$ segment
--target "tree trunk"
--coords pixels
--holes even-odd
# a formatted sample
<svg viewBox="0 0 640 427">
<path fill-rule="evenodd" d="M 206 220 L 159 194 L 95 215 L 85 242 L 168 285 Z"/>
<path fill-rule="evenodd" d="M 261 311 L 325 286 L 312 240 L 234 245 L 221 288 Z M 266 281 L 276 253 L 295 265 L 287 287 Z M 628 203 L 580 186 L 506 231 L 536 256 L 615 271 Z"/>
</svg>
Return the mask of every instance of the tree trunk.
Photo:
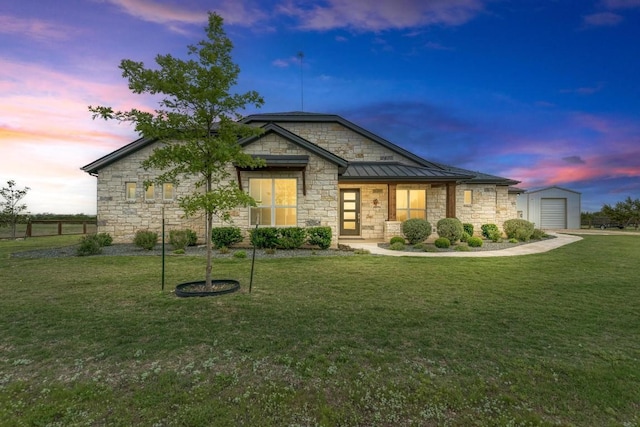
<svg viewBox="0 0 640 427">
<path fill-rule="evenodd" d="M 211 237 L 213 221 L 213 213 L 207 213 L 206 216 L 205 238 L 206 242 L 207 262 L 206 270 L 206 274 L 205 278 L 207 287 L 211 286 L 212 277 L 212 241 Z"/>
</svg>

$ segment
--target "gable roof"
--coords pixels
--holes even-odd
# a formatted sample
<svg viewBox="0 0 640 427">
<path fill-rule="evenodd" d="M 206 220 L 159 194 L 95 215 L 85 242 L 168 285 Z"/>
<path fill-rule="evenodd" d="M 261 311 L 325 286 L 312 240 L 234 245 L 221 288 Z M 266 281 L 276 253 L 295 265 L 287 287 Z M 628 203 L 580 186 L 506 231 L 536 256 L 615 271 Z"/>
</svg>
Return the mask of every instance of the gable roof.
<svg viewBox="0 0 640 427">
<path fill-rule="evenodd" d="M 142 137 L 96 160 L 95 161 L 84 166 L 80 169 L 92 175 L 96 175 L 99 170 L 118 160 L 127 156 L 157 141 L 157 138 L 146 138 Z"/>
<path fill-rule="evenodd" d="M 307 151 L 312 153 L 338 166 L 339 170 L 344 170 L 348 166 L 349 162 L 346 160 L 323 148 L 281 127 L 274 123 L 268 123 L 262 127 L 264 132 L 262 134 L 245 138 L 239 141 L 240 146 L 245 147 L 257 141 L 263 137 L 270 134 L 276 134 Z M 260 157 L 265 157 L 261 155 Z"/>
</svg>

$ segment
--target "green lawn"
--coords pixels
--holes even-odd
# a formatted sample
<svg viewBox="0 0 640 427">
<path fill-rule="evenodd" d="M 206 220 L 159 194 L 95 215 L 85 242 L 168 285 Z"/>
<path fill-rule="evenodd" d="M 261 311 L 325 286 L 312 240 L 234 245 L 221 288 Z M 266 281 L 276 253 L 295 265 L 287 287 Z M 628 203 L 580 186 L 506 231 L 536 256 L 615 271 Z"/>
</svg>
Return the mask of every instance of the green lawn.
<svg viewBox="0 0 640 427">
<path fill-rule="evenodd" d="M 0 425 L 101 426 L 240 426 L 417 426 L 594 425 L 640 426 L 640 239 L 636 236 L 584 236 L 584 240 L 544 254 L 501 258 L 389 258 L 368 255 L 257 260 L 252 294 L 247 293 L 251 259 L 216 260 L 216 277 L 240 279 L 242 292 L 214 298 L 177 298 L 169 292 L 175 283 L 201 279 L 204 273 L 204 258 L 175 255 L 167 258 L 167 291 L 160 291 L 160 257 L 96 257 L 41 259 L 8 258 L 10 252 L 41 246 L 70 244 L 79 237 L 62 236 L 0 243 Z"/>
</svg>

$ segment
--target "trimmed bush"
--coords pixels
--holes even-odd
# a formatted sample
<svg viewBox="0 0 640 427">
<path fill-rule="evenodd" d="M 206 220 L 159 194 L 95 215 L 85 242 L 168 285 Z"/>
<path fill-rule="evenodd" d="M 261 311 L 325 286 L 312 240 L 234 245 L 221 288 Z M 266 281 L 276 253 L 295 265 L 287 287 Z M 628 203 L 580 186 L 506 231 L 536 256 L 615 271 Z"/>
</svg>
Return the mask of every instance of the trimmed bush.
<svg viewBox="0 0 640 427">
<path fill-rule="evenodd" d="M 529 241 L 533 233 L 535 227 L 533 223 L 523 219 L 511 219 L 503 222 L 503 227 L 504 231 L 508 238 L 514 238 L 520 241 Z"/>
<path fill-rule="evenodd" d="M 467 242 L 472 236 L 465 231 L 463 231 L 462 236 L 460 239 L 461 242 Z"/>
<path fill-rule="evenodd" d="M 211 232 L 211 236 L 212 242 L 215 248 L 230 247 L 235 244 L 241 242 L 243 238 L 240 228 L 236 227 L 232 227 L 217 227 L 213 228 Z"/>
<path fill-rule="evenodd" d="M 483 245 L 483 241 L 482 238 L 478 237 L 470 237 L 467 242 L 470 247 L 480 247 Z"/>
<path fill-rule="evenodd" d="M 471 251 L 471 248 L 467 245 L 458 245 L 454 247 L 454 250 L 460 252 L 466 252 Z"/>
<path fill-rule="evenodd" d="M 443 237 L 448 239 L 450 243 L 454 243 L 460 240 L 464 231 L 462 223 L 456 218 L 444 218 L 439 220 L 437 224 L 437 232 L 439 237 Z"/>
<path fill-rule="evenodd" d="M 390 239 L 390 244 L 392 245 L 395 243 L 400 243 L 405 244 L 405 240 L 403 237 L 399 236 L 395 236 Z"/>
<path fill-rule="evenodd" d="M 233 257 L 238 258 L 239 258 L 243 259 L 247 257 L 247 255 L 246 251 L 242 250 L 241 250 L 234 252 Z"/>
<path fill-rule="evenodd" d="M 257 248 L 262 249 L 275 249 L 278 245 L 278 240 L 279 236 L 278 229 L 274 227 L 262 227 L 250 231 L 250 240 L 251 244 Z"/>
<path fill-rule="evenodd" d="M 489 235 L 489 239 L 493 242 L 502 242 L 502 234 L 499 230 L 495 229 L 497 230 L 490 230 Z"/>
<path fill-rule="evenodd" d="M 197 243 L 197 233 L 194 231 L 190 229 L 186 229 L 185 231 L 187 235 L 188 239 L 188 246 L 195 246 Z"/>
<path fill-rule="evenodd" d="M 474 225 L 470 223 L 463 223 L 463 229 L 469 236 L 473 236 L 474 234 Z"/>
<path fill-rule="evenodd" d="M 534 229 L 534 231 L 531 237 L 532 239 L 539 240 L 543 239 L 548 237 L 548 234 L 543 231 L 544 230 L 538 229 Z"/>
<path fill-rule="evenodd" d="M 169 235 L 169 242 L 172 246 L 174 250 L 184 250 L 187 245 L 188 247 L 189 241 L 189 236 L 187 230 L 170 230 Z"/>
<path fill-rule="evenodd" d="M 500 232 L 496 224 L 483 224 L 481 227 L 482 235 L 486 238 L 491 239 L 491 232 L 496 231 Z"/>
<path fill-rule="evenodd" d="M 307 228 L 307 237 L 308 235 L 307 244 L 317 246 L 321 249 L 328 249 L 331 244 L 332 232 L 330 227 L 326 226 L 320 226 L 314 227 Z"/>
<path fill-rule="evenodd" d="M 441 249 L 445 249 L 450 247 L 451 243 L 449 239 L 445 237 L 438 237 L 440 238 L 436 239 L 434 243 L 436 247 Z"/>
<path fill-rule="evenodd" d="M 95 237 L 100 245 L 101 247 L 110 246 L 112 245 L 113 239 L 110 234 L 106 233 L 99 233 L 95 235 Z"/>
<path fill-rule="evenodd" d="M 84 256 L 97 255 L 102 253 L 102 246 L 100 243 L 100 239 L 94 234 L 90 235 L 86 235 L 81 238 L 79 246 L 76 251 L 77 256 Z"/>
<path fill-rule="evenodd" d="M 278 247 L 284 249 L 296 249 L 301 247 L 304 243 L 306 239 L 307 234 L 305 229 L 298 227 L 291 227 L 287 228 L 282 228 L 278 229 Z"/>
<path fill-rule="evenodd" d="M 158 233 L 147 230 L 138 230 L 134 238 L 134 244 L 139 247 L 146 250 L 152 250 L 157 243 L 158 239 Z"/>
<path fill-rule="evenodd" d="M 404 242 L 401 242 L 397 241 L 393 243 L 389 246 L 389 248 L 390 250 L 399 251 L 405 250 L 405 246 Z"/>
<path fill-rule="evenodd" d="M 414 244 L 422 242 L 428 238 L 432 231 L 432 227 L 430 223 L 426 220 L 417 218 L 412 218 L 414 219 L 409 219 L 403 222 L 401 226 L 404 235 L 410 244 Z"/>
</svg>

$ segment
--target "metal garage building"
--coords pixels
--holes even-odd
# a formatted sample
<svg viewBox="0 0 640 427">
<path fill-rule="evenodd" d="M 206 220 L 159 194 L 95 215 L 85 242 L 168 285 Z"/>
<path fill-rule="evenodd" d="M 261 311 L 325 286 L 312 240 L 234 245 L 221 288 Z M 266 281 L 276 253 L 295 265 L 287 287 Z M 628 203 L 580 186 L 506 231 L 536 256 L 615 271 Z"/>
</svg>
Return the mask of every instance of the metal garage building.
<svg viewBox="0 0 640 427">
<path fill-rule="evenodd" d="M 536 227 L 544 230 L 557 229 L 580 229 L 581 203 L 581 193 L 555 186 L 550 187 L 523 193 L 518 195 L 516 206 L 520 217 L 534 223 Z"/>
</svg>

